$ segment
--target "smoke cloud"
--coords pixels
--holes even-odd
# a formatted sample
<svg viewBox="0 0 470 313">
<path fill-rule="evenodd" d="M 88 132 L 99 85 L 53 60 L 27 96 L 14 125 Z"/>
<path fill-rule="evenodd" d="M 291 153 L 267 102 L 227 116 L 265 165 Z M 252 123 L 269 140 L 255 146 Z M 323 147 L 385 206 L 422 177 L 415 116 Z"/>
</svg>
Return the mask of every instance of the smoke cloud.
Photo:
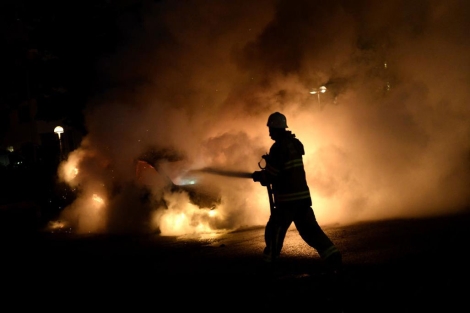
<svg viewBox="0 0 470 313">
<path fill-rule="evenodd" d="M 128 40 L 119 51 L 102 61 L 100 69 L 105 91 L 90 102 L 86 114 L 88 135 L 79 149 L 71 154 L 60 172 L 70 172 L 72 162 L 80 171 L 70 179 L 63 178 L 81 190 L 78 200 L 64 211 L 64 218 L 75 224 L 78 231 L 160 231 L 166 235 L 264 224 L 270 214 L 266 189 L 250 180 L 206 175 L 194 178 L 194 187 L 220 198 L 215 208 L 194 206 L 187 191 L 171 189 L 172 185 L 185 185 L 191 170 L 209 166 L 226 170 L 255 171 L 262 155 L 268 151 L 271 144 L 266 123 L 269 114 L 278 110 L 286 115 L 289 128 L 304 144 L 306 152 L 304 160 L 315 213 L 320 224 L 338 223 L 345 224 L 364 220 L 452 213 L 467 208 L 470 201 L 470 96 L 470 44 L 468 40 L 470 3 L 462 0 L 439 1 L 419 0 L 410 2 L 398 0 L 262 1 L 145 1 L 138 22 L 123 18 Z M 87 201 L 93 194 L 101 197 L 105 208 L 99 215 Z M 137 174 L 138 160 L 144 160 L 147 166 Z M 326 93 L 310 94 L 321 86 L 327 87 Z"/>
</svg>

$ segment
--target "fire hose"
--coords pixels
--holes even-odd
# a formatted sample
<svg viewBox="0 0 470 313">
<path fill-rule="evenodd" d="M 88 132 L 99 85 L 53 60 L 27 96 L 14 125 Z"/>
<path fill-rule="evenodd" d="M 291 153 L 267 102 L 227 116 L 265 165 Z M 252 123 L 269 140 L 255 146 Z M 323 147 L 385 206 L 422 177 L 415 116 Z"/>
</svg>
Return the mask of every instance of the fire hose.
<svg viewBox="0 0 470 313">
<path fill-rule="evenodd" d="M 270 207 L 270 211 L 272 214 L 276 207 L 275 204 L 274 197 L 272 189 L 272 184 L 268 182 L 264 181 L 263 177 L 266 177 L 265 173 L 266 167 L 261 165 L 261 161 L 257 163 L 261 171 L 253 172 L 235 171 L 224 170 L 212 168 L 205 168 L 197 170 L 193 170 L 192 172 L 198 172 L 211 174 L 229 177 L 240 178 L 248 178 L 252 179 L 256 182 L 260 182 L 264 186 L 266 186 L 268 193 Z M 261 159 L 266 159 L 268 155 L 263 155 Z"/>
<path fill-rule="evenodd" d="M 212 168 L 202 168 L 204 169 L 194 170 L 191 172 L 197 172 L 213 174 L 223 176 L 239 178 L 252 178 L 252 172 L 236 171 L 223 170 Z"/>
</svg>

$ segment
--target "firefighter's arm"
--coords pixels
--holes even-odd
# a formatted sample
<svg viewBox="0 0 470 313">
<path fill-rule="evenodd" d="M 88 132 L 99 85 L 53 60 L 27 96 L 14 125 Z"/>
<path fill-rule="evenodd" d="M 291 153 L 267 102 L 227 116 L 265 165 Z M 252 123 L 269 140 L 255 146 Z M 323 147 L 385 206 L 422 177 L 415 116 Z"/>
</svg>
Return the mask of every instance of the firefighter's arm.
<svg viewBox="0 0 470 313">
<path fill-rule="evenodd" d="M 253 172 L 252 177 L 255 182 L 260 182 L 262 186 L 267 186 L 275 181 L 279 172 L 280 164 L 279 152 L 279 148 L 274 146 L 270 148 L 270 153 L 262 156 L 265 162 L 264 168 L 259 162 L 258 164 L 262 170 Z"/>
</svg>

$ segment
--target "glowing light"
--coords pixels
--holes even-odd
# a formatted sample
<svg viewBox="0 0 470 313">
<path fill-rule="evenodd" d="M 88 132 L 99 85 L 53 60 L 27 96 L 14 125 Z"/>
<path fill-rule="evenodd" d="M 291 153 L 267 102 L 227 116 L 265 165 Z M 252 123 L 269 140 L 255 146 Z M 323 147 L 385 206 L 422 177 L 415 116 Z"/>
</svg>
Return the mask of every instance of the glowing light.
<svg viewBox="0 0 470 313">
<path fill-rule="evenodd" d="M 56 126 L 54 129 L 54 133 L 57 133 L 60 140 L 61 137 L 61 134 L 65 132 L 64 131 L 63 127 L 59 126 Z"/>
<path fill-rule="evenodd" d="M 7 149 L 9 152 L 14 152 L 14 147 L 12 146 L 8 146 Z"/>
<path fill-rule="evenodd" d="M 310 94 L 315 94 L 324 93 L 328 90 L 327 89 L 325 86 L 321 86 L 321 87 L 318 88 L 320 89 L 312 89 L 312 91 L 310 91 Z"/>
<path fill-rule="evenodd" d="M 98 208 L 104 205 L 104 200 L 96 194 L 93 194 L 92 199 L 95 203 Z"/>
<path fill-rule="evenodd" d="M 104 202 L 102 198 L 95 194 L 93 194 L 93 197 L 92 197 L 94 201 L 99 202 L 97 203 L 101 203 L 103 204 Z"/>
<path fill-rule="evenodd" d="M 214 210 L 210 210 L 208 214 L 210 218 L 211 217 L 215 217 L 217 212 Z"/>
<path fill-rule="evenodd" d="M 312 91 L 310 91 L 310 94 L 315 95 L 316 93 L 318 100 L 319 105 L 320 103 L 320 95 L 321 93 L 325 93 L 327 90 L 328 89 L 324 86 L 321 86 L 317 89 L 312 89 Z"/>
<path fill-rule="evenodd" d="M 181 185 L 192 185 L 196 184 L 196 181 L 194 180 L 181 180 Z"/>
</svg>

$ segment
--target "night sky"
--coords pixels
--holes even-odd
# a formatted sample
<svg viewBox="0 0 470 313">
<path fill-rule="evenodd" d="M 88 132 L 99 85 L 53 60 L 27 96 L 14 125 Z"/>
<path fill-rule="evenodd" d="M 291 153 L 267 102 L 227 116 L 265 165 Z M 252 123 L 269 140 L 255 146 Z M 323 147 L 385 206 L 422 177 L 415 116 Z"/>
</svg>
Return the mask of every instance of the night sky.
<svg viewBox="0 0 470 313">
<path fill-rule="evenodd" d="M 1 53 L 2 75 L 1 109 L 16 108 L 21 101 L 33 98 L 37 100 L 39 107 L 38 118 L 44 120 L 57 120 L 65 117 L 83 123 L 80 117 L 89 99 L 107 89 L 109 81 L 103 73 L 99 73 L 100 62 L 118 51 L 119 47 L 126 43 L 126 19 L 130 19 L 138 28 L 142 1 L 94 1 L 66 2 L 53 0 L 39 1 L 5 0 L 0 4 L 1 18 L 1 36 L 4 46 Z"/>
<path fill-rule="evenodd" d="M 363 220 L 457 212 L 470 204 L 470 112 L 468 87 L 470 82 L 470 43 L 468 39 L 470 2 L 462 0 L 438 1 L 364 0 L 304 1 L 130 1 L 46 2 L 7 1 L 2 4 L 4 37 L 10 47 L 3 51 L 2 62 L 7 69 L 3 78 L 2 107 L 13 104 L 31 92 L 42 104 L 41 114 L 47 118 L 66 102 L 61 114 L 82 117 L 87 134 L 82 144 L 63 165 L 61 175 L 73 186 L 80 186 L 83 195 L 66 210 L 63 218 L 81 231 L 105 231 L 122 227 L 121 221 L 131 218 L 161 228 L 169 220 L 168 215 L 185 213 L 191 221 L 179 233 L 195 231 L 194 225 L 205 222 L 212 230 L 265 223 L 269 210 L 265 189 L 248 180 L 205 178 L 206 182 L 222 195 L 221 214 L 214 219 L 191 213 L 186 195 L 169 193 L 156 183 L 151 188 L 154 204 L 163 198 L 172 208 L 163 212 L 157 205 L 141 204 L 138 191 L 132 187 L 135 179 L 135 161 L 150 151 L 171 151 L 171 157 L 151 160 L 158 173 L 176 182 L 181 181 L 187 171 L 208 166 L 234 170 L 255 171 L 260 158 L 272 144 L 265 125 L 270 112 L 279 111 L 286 115 L 289 127 L 306 146 L 304 161 L 317 217 L 320 223 L 348 223 Z M 105 207 L 100 213 L 84 214 L 88 201 L 94 194 L 104 199 Z M 29 91 L 25 91 L 19 69 L 30 68 Z M 324 85 L 328 91 L 318 97 L 309 92 Z M 71 179 L 66 172 L 76 166 L 80 173 Z"/>
</svg>

